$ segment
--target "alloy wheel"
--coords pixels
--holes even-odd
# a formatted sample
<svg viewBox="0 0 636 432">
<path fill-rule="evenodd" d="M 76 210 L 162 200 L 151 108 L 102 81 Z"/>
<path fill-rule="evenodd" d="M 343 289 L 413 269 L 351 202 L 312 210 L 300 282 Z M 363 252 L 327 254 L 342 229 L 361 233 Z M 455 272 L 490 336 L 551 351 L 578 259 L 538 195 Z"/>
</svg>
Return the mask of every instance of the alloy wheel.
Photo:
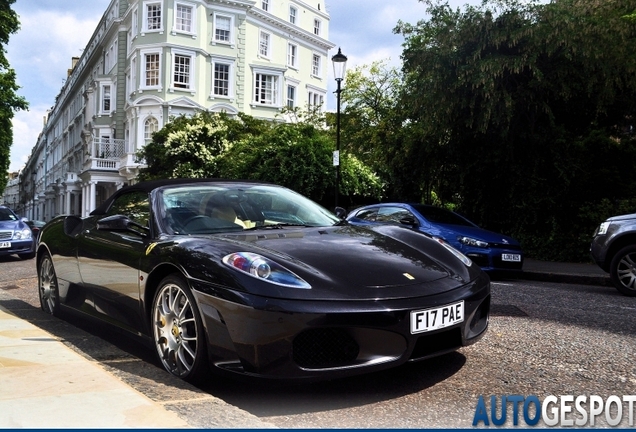
<svg viewBox="0 0 636 432">
<path fill-rule="evenodd" d="M 196 364 L 198 351 L 198 328 L 196 312 L 193 303 L 183 287 L 172 280 L 162 285 L 155 298 L 153 309 L 153 318 L 154 340 L 159 357 L 166 370 L 175 375 L 184 378 L 192 374 Z"/>
<path fill-rule="evenodd" d="M 636 290 L 636 253 L 630 253 L 632 254 L 627 254 L 622 257 L 619 262 L 616 270 L 618 279 L 620 281 L 621 285 L 628 289 L 632 290 Z"/>
<path fill-rule="evenodd" d="M 42 259 L 39 268 L 38 276 L 39 296 L 42 310 L 53 315 L 57 315 L 59 308 L 59 290 L 56 276 L 53 264 L 50 255 L 45 255 Z"/>
</svg>

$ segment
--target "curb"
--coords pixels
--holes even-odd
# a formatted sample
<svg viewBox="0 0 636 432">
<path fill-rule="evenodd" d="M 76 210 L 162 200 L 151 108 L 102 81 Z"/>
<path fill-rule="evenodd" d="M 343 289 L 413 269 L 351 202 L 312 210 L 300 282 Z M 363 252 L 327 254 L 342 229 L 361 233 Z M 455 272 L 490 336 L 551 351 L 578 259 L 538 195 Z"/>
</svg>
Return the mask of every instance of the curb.
<svg viewBox="0 0 636 432">
<path fill-rule="evenodd" d="M 613 285 L 609 276 L 572 274 L 543 272 L 524 271 L 520 274 L 515 276 L 515 279 L 548 282 L 573 284 L 594 285 L 613 287 Z"/>
</svg>

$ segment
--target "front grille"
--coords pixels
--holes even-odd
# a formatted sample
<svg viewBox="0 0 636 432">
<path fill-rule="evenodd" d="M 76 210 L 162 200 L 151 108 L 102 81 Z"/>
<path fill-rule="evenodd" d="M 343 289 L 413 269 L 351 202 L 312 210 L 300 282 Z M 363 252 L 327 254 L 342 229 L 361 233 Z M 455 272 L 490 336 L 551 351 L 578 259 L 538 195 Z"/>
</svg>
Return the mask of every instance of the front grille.
<svg viewBox="0 0 636 432">
<path fill-rule="evenodd" d="M 0 240 L 4 240 L 11 239 L 13 236 L 13 231 L 0 231 Z"/>
<path fill-rule="evenodd" d="M 460 326 L 448 330 L 431 334 L 426 334 L 419 337 L 409 360 L 413 360 L 430 356 L 440 353 L 447 352 L 458 348 L 462 346 L 461 330 Z"/>
<path fill-rule="evenodd" d="M 301 367 L 311 369 L 319 369 L 346 366 L 352 364 L 358 356 L 360 349 L 358 344 L 352 336 L 343 329 L 335 328 L 318 328 L 304 331 L 295 338 L 293 342 L 293 357 L 295 362 Z"/>
</svg>

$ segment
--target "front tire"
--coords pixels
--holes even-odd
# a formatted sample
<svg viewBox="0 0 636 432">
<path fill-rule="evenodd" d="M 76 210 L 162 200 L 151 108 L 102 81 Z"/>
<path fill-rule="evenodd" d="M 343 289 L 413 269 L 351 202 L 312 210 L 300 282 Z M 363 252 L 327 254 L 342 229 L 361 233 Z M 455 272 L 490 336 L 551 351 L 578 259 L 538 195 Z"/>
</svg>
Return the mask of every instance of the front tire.
<svg viewBox="0 0 636 432">
<path fill-rule="evenodd" d="M 59 287 L 51 256 L 46 252 L 39 261 L 37 270 L 38 278 L 38 285 L 39 297 L 42 310 L 54 316 L 59 316 L 60 311 Z"/>
<path fill-rule="evenodd" d="M 613 258 L 610 265 L 610 277 L 616 289 L 624 295 L 633 297 L 636 296 L 636 245 L 630 245 L 620 250 Z"/>
<path fill-rule="evenodd" d="M 170 275 L 162 280 L 155 295 L 152 308 L 151 319 L 154 342 L 159 359 L 166 370 L 172 374 L 189 382 L 193 382 L 207 374 L 208 370 L 205 334 L 200 315 L 192 293 L 183 278 L 177 275 Z"/>
</svg>

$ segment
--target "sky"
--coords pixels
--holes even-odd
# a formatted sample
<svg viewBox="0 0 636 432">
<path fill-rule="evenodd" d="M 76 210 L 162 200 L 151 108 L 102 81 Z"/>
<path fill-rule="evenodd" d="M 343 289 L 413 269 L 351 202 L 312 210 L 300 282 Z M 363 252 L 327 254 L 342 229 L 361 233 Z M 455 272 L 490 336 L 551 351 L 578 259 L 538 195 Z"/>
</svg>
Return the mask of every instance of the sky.
<svg viewBox="0 0 636 432">
<path fill-rule="evenodd" d="M 51 108 L 63 84 L 73 56 L 80 56 L 111 0 L 16 0 L 12 7 L 20 17 L 21 29 L 11 36 L 6 49 L 10 65 L 16 71 L 18 85 L 22 88 L 17 92 L 29 102 L 29 110 L 17 112 L 13 120 L 14 141 L 11 149 L 10 172 L 16 171 L 22 168 L 27 160 L 41 130 L 47 109 Z M 337 46 L 328 56 L 335 55 L 339 46 L 348 58 L 347 69 L 369 64 L 376 60 L 387 60 L 391 65 L 399 66 L 403 40 L 402 36 L 393 34 L 393 29 L 399 20 L 412 23 L 425 18 L 425 6 L 417 0 L 326 0 L 326 8 L 330 15 L 329 40 Z M 332 94 L 336 86 L 331 65 L 329 66 L 328 94 Z M 327 99 L 327 110 L 332 111 L 336 109 L 333 96 Z M 449 4 L 459 6 L 470 1 L 450 0 Z"/>
</svg>

